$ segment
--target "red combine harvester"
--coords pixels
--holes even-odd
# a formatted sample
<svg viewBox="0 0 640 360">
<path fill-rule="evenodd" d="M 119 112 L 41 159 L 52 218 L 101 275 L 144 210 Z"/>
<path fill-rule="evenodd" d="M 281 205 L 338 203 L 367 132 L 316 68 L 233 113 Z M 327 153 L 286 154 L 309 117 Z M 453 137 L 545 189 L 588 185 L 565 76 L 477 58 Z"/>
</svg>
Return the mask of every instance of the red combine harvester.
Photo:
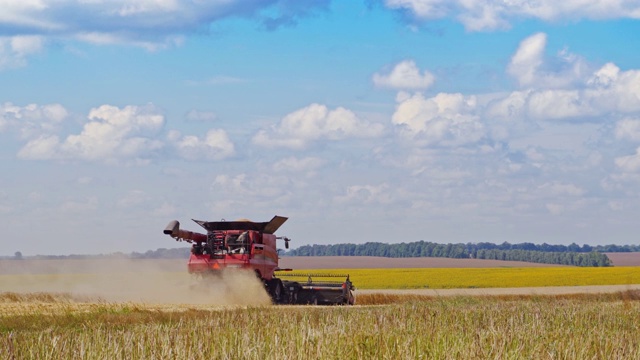
<svg viewBox="0 0 640 360">
<path fill-rule="evenodd" d="M 275 233 L 288 218 L 275 215 L 270 222 L 252 222 L 247 220 L 210 222 L 193 220 L 208 232 L 205 234 L 182 230 L 177 220 L 171 221 L 163 232 L 178 241 L 185 241 L 193 244 L 188 264 L 188 271 L 193 274 L 214 275 L 225 269 L 241 269 L 253 271 L 263 282 L 274 303 L 285 304 L 355 304 L 353 292 L 354 288 L 347 274 L 345 282 L 326 280 L 330 277 L 342 277 L 346 275 L 306 275 L 291 273 L 281 273 L 292 269 L 279 269 L 278 264 L 279 259 L 276 244 L 277 239 L 283 239 L 287 249 L 290 239 L 286 237 L 276 237 Z M 288 277 L 292 280 L 283 280 L 275 276 L 277 270 L 281 277 Z M 324 278 L 320 281 L 313 281 L 312 278 Z M 302 276 L 307 280 L 299 280 Z"/>
</svg>

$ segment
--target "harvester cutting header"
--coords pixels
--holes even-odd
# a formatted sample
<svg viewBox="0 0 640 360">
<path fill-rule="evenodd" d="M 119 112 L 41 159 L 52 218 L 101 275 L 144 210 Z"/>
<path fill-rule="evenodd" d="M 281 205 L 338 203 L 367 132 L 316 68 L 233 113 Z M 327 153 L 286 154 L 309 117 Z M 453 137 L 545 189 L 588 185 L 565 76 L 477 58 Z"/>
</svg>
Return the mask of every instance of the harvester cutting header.
<svg viewBox="0 0 640 360">
<path fill-rule="evenodd" d="M 356 301 L 352 293 L 354 289 L 347 274 L 345 282 L 324 281 L 315 283 L 309 275 L 305 281 L 280 280 L 274 273 L 281 270 L 278 266 L 279 259 L 276 244 L 277 240 L 283 240 L 287 249 L 290 239 L 286 237 L 278 237 L 274 234 L 289 218 L 275 215 L 269 222 L 254 222 L 246 220 L 213 222 L 193 220 L 208 232 L 204 234 L 180 229 L 180 223 L 176 220 L 171 221 L 163 232 L 178 241 L 185 241 L 193 244 L 188 264 L 188 272 L 202 275 L 217 274 L 224 269 L 243 269 L 253 271 L 263 282 L 267 291 L 275 303 L 303 304 L 307 303 L 344 304 L 352 304 Z"/>
</svg>

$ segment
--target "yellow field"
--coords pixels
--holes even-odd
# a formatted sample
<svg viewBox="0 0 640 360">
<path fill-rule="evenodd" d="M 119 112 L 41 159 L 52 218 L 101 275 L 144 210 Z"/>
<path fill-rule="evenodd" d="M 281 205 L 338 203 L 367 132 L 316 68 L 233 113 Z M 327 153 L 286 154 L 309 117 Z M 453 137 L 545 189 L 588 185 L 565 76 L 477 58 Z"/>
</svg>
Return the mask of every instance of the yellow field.
<svg viewBox="0 0 640 360">
<path fill-rule="evenodd" d="M 640 284 L 640 267 L 583 268 L 579 267 L 549 267 L 539 268 L 528 267 L 524 268 L 425 268 L 403 269 L 356 269 L 296 270 L 295 274 L 348 274 L 357 289 L 419 289 L 494 288 L 602 285 L 619 285 Z M 110 294 L 104 299 L 111 300 L 152 300 L 156 298 L 166 298 L 171 302 L 181 302 L 180 294 L 190 292 L 189 285 L 200 287 L 200 281 L 185 272 L 157 272 L 140 275 L 136 273 L 96 274 L 89 273 L 51 274 L 22 274 L 0 275 L 0 286 L 4 291 L 23 292 L 69 292 L 77 294 Z M 239 279 L 233 283 L 244 283 L 246 279 Z M 306 281 L 306 276 L 292 279 Z M 197 294 L 188 296 L 191 300 Z"/>
<path fill-rule="evenodd" d="M 614 267 L 602 268 L 560 267 L 536 268 L 529 267 L 525 268 L 430 268 L 408 269 L 355 269 L 299 270 L 294 273 L 343 274 L 349 274 L 352 281 L 358 289 L 423 289 L 477 288 L 567 286 L 602 285 L 624 285 L 640 283 L 640 267 Z"/>
</svg>

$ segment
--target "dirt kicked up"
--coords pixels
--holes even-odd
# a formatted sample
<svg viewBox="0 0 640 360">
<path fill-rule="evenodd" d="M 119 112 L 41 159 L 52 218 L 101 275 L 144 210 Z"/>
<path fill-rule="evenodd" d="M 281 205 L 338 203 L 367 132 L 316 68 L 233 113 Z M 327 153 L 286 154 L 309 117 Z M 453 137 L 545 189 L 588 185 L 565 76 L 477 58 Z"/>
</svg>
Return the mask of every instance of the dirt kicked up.
<svg viewBox="0 0 640 360">
<path fill-rule="evenodd" d="M 63 293 L 110 302 L 137 302 L 167 304 L 256 305 L 270 304 L 270 300 L 264 289 L 263 284 L 251 272 L 226 272 L 220 276 L 201 277 L 188 274 L 186 270 L 175 272 L 168 272 L 161 262 L 145 262 L 126 260 L 110 261 L 109 266 L 100 263 L 84 262 L 66 262 L 66 269 L 63 261 L 58 264 L 62 267 L 47 268 L 47 273 L 38 273 L 36 264 L 28 270 L 32 273 L 20 272 L 0 275 L 0 285 L 3 292 L 28 293 Z"/>
</svg>

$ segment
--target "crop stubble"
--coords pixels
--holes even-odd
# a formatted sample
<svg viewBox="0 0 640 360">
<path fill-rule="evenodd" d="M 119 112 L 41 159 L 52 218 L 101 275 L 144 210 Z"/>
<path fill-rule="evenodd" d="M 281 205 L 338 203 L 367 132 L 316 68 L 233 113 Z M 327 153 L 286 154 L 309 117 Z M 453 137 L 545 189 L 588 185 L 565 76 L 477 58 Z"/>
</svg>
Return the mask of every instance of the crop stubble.
<svg viewBox="0 0 640 360">
<path fill-rule="evenodd" d="M 627 359 L 640 357 L 640 339 L 637 335 L 640 312 L 637 292 L 624 292 L 615 294 L 554 297 L 546 296 L 504 297 L 452 297 L 448 298 L 398 297 L 390 305 L 345 307 L 259 306 L 224 308 L 194 308 L 172 311 L 139 304 L 103 304 L 90 308 L 82 307 L 74 308 L 71 301 L 62 299 L 60 312 L 4 315 L 0 326 L 1 356 L 5 358 L 29 358 L 48 359 L 71 358 L 94 359 L 134 359 L 143 358 L 166 359 L 306 359 L 311 358 L 334 359 L 376 358 L 385 359 L 509 359 L 531 358 L 542 359 Z M 17 299 L 18 304 L 49 301 L 50 306 L 58 306 L 57 300 L 40 300 L 35 295 L 33 299 Z"/>
</svg>

